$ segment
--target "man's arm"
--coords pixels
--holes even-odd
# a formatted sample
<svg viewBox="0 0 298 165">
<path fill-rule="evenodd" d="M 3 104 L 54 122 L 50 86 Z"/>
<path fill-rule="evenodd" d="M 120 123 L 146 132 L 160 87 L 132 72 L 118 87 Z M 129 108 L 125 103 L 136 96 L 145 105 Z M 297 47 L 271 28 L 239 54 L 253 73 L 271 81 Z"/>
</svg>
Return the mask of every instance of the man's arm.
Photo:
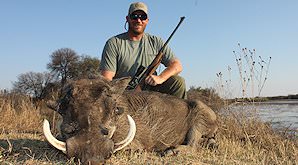
<svg viewBox="0 0 298 165">
<path fill-rule="evenodd" d="M 148 76 L 145 80 L 146 83 L 152 86 L 157 86 L 155 85 L 161 84 L 166 81 L 166 80 L 172 76 L 179 74 L 182 70 L 183 68 L 181 62 L 177 59 L 175 59 L 171 61 L 166 69 L 159 75 L 154 75 Z"/>
<path fill-rule="evenodd" d="M 113 81 L 112 80 L 115 75 L 115 72 L 106 70 L 100 70 L 101 75 L 106 79 L 109 81 Z"/>
</svg>

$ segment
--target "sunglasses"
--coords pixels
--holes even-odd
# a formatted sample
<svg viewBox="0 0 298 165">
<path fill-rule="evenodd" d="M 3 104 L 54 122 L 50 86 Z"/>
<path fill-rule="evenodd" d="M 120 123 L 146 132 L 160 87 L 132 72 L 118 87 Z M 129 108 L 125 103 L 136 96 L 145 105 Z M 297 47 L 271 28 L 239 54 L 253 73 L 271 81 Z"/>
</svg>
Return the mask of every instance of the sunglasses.
<svg viewBox="0 0 298 165">
<path fill-rule="evenodd" d="M 130 19 L 135 20 L 139 19 L 138 18 L 143 21 L 144 20 L 148 19 L 147 18 L 147 15 L 145 14 L 131 14 L 130 17 Z"/>
</svg>

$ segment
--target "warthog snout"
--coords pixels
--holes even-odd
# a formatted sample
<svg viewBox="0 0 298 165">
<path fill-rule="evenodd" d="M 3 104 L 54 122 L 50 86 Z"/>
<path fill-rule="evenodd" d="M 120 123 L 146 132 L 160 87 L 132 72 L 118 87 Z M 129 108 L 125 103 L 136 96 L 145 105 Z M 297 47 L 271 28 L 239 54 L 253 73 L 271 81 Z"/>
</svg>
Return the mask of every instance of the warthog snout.
<svg viewBox="0 0 298 165">
<path fill-rule="evenodd" d="M 111 138 L 114 131 L 113 127 L 111 131 L 107 131 L 107 136 L 103 136 L 103 133 L 93 134 L 97 131 L 91 131 L 87 129 L 81 130 L 79 134 L 68 139 L 64 142 L 57 140 L 52 134 L 50 130 L 50 126 L 48 121 L 44 120 L 43 128 L 44 134 L 49 143 L 59 150 L 60 150 L 64 153 L 66 153 L 68 157 L 73 157 L 80 158 L 82 162 L 86 163 L 91 162 L 101 162 L 108 158 L 115 152 L 124 148 L 134 139 L 136 131 L 136 124 L 131 116 L 127 115 L 128 120 L 130 128 L 128 132 L 127 137 L 123 140 L 115 144 Z"/>
<path fill-rule="evenodd" d="M 80 161 L 84 164 L 90 164 L 88 163 L 95 164 L 99 164 L 104 162 L 104 160 L 110 158 L 113 152 L 114 148 L 114 142 L 110 139 L 106 137 L 101 136 L 97 136 L 91 135 L 87 132 L 85 133 L 87 134 L 83 133 L 78 136 L 73 137 L 69 139 L 67 139 L 66 143 L 67 153 L 68 157 L 73 157 L 80 158 Z"/>
</svg>

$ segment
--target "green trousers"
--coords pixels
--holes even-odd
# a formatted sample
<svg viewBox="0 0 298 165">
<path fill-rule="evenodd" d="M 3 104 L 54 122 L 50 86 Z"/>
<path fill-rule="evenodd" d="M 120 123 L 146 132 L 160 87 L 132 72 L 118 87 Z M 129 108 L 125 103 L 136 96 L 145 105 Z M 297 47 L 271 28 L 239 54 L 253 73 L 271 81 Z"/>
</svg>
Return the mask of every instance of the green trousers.
<svg viewBox="0 0 298 165">
<path fill-rule="evenodd" d="M 163 83 L 156 86 L 150 86 L 148 90 L 156 91 L 162 93 L 164 93 L 176 96 L 180 98 L 185 99 L 187 98 L 186 91 L 186 87 L 184 78 L 181 77 L 177 75 L 171 77 Z"/>
</svg>

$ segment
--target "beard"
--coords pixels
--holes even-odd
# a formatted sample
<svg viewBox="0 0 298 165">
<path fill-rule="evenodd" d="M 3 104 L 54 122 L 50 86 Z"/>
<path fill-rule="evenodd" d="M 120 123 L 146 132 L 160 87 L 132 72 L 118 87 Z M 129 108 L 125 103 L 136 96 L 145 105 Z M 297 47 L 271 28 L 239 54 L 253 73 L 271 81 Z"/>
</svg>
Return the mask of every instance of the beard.
<svg viewBox="0 0 298 165">
<path fill-rule="evenodd" d="M 130 30 L 133 34 L 137 35 L 141 35 L 140 34 L 144 33 L 146 26 L 138 24 L 129 24 L 129 32 Z"/>
</svg>

